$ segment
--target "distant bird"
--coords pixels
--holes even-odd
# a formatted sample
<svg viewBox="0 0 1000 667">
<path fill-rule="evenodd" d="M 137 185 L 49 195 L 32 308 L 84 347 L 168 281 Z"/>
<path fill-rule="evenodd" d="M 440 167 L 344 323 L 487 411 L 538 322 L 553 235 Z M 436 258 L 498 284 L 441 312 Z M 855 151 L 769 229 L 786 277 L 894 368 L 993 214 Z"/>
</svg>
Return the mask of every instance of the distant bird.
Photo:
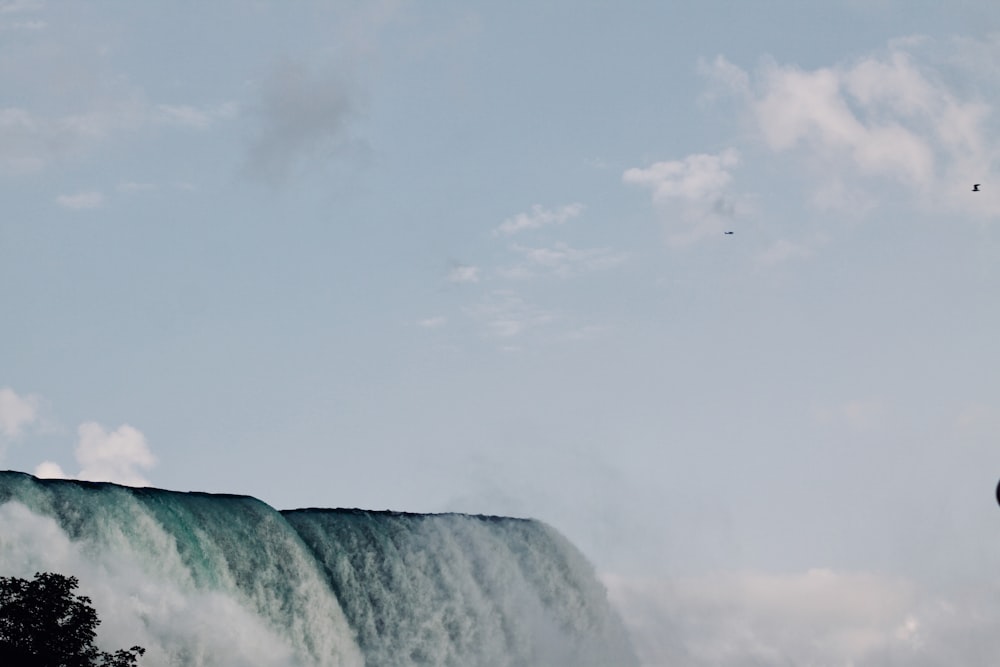
<svg viewBox="0 0 1000 667">
<path fill-rule="evenodd" d="M 735 233 L 732 231 L 725 231 L 724 234 L 727 235 L 732 235 Z"/>
<path fill-rule="evenodd" d="M 974 184 L 972 191 L 977 192 L 979 191 L 980 184 Z"/>
</svg>

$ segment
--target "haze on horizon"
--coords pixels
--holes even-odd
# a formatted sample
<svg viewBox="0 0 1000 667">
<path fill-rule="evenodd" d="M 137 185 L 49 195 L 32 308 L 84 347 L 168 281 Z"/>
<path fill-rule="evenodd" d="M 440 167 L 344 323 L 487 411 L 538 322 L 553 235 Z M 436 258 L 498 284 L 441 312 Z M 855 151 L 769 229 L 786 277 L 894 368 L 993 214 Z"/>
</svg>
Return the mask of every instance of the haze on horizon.
<svg viewBox="0 0 1000 667">
<path fill-rule="evenodd" d="M 554 525 L 594 562 L 647 665 L 983 664 L 1000 649 L 1000 514 L 993 495 L 1000 472 L 1000 359 L 994 345 L 1000 319 L 1000 97 L 1000 6 L 971 0 L 938 7 L 897 1 L 638 3 L 219 2 L 204 6 L 0 0 L 0 313 L 0 468 L 161 488 L 251 494 L 278 508 L 341 507 L 532 516 Z"/>
</svg>

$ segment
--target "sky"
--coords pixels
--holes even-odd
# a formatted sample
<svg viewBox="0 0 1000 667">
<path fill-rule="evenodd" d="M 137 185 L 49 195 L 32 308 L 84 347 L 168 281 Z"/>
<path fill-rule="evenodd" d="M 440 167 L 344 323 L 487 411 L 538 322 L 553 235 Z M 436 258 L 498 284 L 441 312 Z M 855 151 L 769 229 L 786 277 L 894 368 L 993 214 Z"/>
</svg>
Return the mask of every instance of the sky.
<svg viewBox="0 0 1000 667">
<path fill-rule="evenodd" d="M 1000 649 L 1000 512 L 993 495 L 1000 473 L 1000 358 L 995 345 L 1000 309 L 1000 5 L 983 0 L 948 3 L 840 0 L 825 2 L 299 2 L 129 3 L 2 0 L 0 21 L 0 467 L 34 474 L 257 496 L 277 508 L 340 507 L 513 515 L 541 518 L 568 536 L 596 566 L 646 665 L 983 664 Z"/>
</svg>

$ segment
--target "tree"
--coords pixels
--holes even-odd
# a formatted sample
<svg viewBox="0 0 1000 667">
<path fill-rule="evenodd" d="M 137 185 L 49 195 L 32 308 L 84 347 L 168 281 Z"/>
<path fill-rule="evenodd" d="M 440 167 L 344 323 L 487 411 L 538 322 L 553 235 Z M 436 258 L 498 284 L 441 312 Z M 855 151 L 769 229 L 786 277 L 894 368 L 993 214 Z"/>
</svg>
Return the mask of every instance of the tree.
<svg viewBox="0 0 1000 667">
<path fill-rule="evenodd" d="M 52 573 L 36 573 L 31 581 L 14 577 L 0 577 L 0 664 L 22 667 L 134 667 L 139 656 L 145 654 L 145 649 L 138 646 L 109 653 L 100 651 L 94 646 L 95 630 L 100 621 L 88 597 L 73 594 L 79 583 L 75 577 Z"/>
</svg>

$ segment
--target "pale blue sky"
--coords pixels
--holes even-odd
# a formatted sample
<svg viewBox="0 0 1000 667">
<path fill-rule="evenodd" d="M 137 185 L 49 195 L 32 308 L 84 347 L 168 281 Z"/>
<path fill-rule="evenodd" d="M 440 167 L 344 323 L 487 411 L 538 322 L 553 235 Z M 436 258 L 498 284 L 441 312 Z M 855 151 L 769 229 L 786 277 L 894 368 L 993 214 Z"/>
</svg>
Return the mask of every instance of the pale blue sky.
<svg viewBox="0 0 1000 667">
<path fill-rule="evenodd" d="M 71 3 L 13 0 L 0 5 L 0 467 L 189 489 L 252 494 L 278 507 L 334 506 L 531 515 L 560 528 L 608 575 L 679 581 L 725 571 L 792 578 L 819 567 L 847 577 L 870 572 L 945 596 L 993 581 L 1000 552 L 1000 512 L 991 498 L 1000 470 L 1000 359 L 994 347 L 1000 316 L 999 8 L 990 2 L 433 3 Z"/>
</svg>

